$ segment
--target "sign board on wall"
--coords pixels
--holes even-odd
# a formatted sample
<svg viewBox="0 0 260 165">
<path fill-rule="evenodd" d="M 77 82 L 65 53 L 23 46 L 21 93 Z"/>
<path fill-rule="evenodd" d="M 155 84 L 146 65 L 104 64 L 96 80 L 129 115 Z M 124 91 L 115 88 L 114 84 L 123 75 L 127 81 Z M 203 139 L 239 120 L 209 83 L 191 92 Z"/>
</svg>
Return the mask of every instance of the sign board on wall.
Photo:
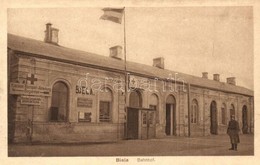
<svg viewBox="0 0 260 165">
<path fill-rule="evenodd" d="M 79 107 L 92 108 L 93 102 L 93 100 L 89 98 L 78 97 L 77 100 L 77 107 Z"/>
<path fill-rule="evenodd" d="M 51 96 L 51 87 L 39 85 L 35 85 L 25 84 L 15 83 L 11 82 L 10 85 L 10 94 L 19 95 L 23 95 L 40 96 Z"/>
<path fill-rule="evenodd" d="M 29 96 L 21 96 L 21 104 L 26 105 L 39 105 L 43 102 L 43 98 L 39 97 Z"/>
</svg>

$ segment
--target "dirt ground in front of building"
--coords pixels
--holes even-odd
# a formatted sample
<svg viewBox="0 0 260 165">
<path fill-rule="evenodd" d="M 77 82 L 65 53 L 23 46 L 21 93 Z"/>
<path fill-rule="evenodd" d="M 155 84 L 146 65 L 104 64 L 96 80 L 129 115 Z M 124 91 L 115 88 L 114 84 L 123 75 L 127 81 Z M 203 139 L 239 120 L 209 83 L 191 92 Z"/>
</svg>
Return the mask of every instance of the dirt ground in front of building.
<svg viewBox="0 0 260 165">
<path fill-rule="evenodd" d="M 52 156 L 215 156 L 249 155 L 254 155 L 254 134 L 248 134 L 246 135 L 240 135 L 240 143 L 238 146 L 238 151 L 234 151 L 228 150 L 230 147 L 230 143 L 228 135 L 219 135 L 203 137 L 169 137 L 161 139 L 137 140 L 121 140 L 116 143 L 75 144 L 9 144 L 8 149 L 8 157 L 33 156 L 41 156 L 45 157 Z"/>
</svg>

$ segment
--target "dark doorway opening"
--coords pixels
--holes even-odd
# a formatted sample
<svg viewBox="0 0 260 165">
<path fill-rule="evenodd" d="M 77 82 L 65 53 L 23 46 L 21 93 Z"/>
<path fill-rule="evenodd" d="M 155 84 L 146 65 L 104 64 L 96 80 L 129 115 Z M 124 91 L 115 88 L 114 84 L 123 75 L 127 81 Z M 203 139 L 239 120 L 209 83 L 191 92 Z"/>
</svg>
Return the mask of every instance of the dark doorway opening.
<svg viewBox="0 0 260 165">
<path fill-rule="evenodd" d="M 165 131 L 166 135 L 176 135 L 176 113 L 175 102 L 175 98 L 171 95 L 167 97 L 166 104 L 166 124 Z"/>
<path fill-rule="evenodd" d="M 170 109 L 171 105 L 170 104 L 166 104 L 166 130 L 165 128 L 166 135 L 171 135 L 171 107 Z"/>
<path fill-rule="evenodd" d="M 211 123 L 210 128 L 210 133 L 214 135 L 218 134 L 217 133 L 217 128 L 218 130 L 217 125 L 217 106 L 215 101 L 212 101 L 210 107 L 210 119 Z"/>
</svg>

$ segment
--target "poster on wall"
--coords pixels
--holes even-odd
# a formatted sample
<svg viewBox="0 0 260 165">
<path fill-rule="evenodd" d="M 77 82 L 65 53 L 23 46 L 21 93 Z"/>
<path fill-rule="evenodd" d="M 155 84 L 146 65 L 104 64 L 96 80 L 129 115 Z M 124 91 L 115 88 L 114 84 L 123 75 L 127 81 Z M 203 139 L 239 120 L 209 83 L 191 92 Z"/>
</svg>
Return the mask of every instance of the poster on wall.
<svg viewBox="0 0 260 165">
<path fill-rule="evenodd" d="M 91 122 L 91 112 L 79 112 L 78 117 L 78 121 L 81 122 Z"/>
</svg>

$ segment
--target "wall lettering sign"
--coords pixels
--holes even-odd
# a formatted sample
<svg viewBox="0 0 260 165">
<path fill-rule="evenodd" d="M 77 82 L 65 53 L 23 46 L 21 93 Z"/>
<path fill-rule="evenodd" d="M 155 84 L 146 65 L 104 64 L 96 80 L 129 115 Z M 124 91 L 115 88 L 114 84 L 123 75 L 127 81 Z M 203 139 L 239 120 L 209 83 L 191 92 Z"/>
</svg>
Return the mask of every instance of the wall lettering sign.
<svg viewBox="0 0 260 165">
<path fill-rule="evenodd" d="M 10 94 L 19 95 L 23 95 L 40 96 L 51 96 L 52 89 L 51 88 L 51 87 L 39 85 L 23 84 L 11 82 L 10 85 Z"/>
<path fill-rule="evenodd" d="M 43 98 L 42 97 L 28 96 L 21 96 L 21 104 L 28 105 L 39 105 L 43 102 Z"/>
<path fill-rule="evenodd" d="M 92 88 L 83 86 L 76 85 L 76 92 L 77 94 L 88 95 L 94 95 Z"/>
</svg>

